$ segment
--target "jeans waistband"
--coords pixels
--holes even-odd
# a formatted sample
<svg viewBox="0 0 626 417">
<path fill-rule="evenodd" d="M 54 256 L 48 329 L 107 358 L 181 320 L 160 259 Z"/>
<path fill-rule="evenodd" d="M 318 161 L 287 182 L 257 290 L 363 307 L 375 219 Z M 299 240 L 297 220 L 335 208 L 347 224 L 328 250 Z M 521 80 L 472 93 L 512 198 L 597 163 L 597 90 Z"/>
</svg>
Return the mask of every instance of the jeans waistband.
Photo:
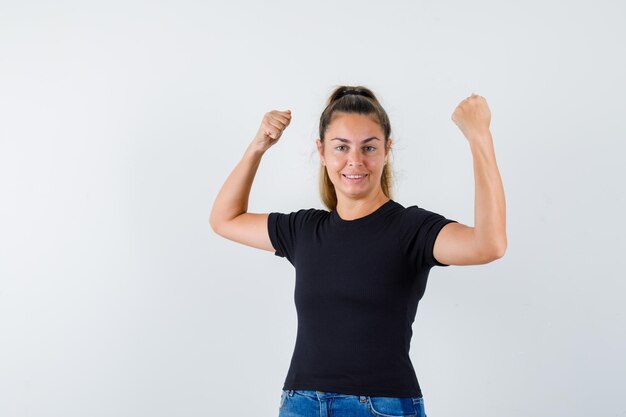
<svg viewBox="0 0 626 417">
<path fill-rule="evenodd" d="M 328 392 L 313 390 L 285 390 L 289 396 L 293 396 L 296 391 L 298 394 L 314 398 L 322 400 L 327 398 L 346 397 L 358 397 L 361 402 L 366 402 L 367 396 L 359 395 L 355 395 L 332 392 Z"/>
</svg>

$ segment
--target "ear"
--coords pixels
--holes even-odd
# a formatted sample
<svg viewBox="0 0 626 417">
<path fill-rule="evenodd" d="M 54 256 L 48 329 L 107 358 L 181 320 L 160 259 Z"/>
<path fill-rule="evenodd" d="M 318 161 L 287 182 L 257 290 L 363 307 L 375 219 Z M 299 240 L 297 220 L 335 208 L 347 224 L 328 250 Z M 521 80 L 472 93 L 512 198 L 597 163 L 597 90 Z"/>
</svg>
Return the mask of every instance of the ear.
<svg viewBox="0 0 626 417">
<path fill-rule="evenodd" d="M 317 148 L 321 163 L 323 164 L 321 165 L 325 165 L 324 153 L 324 149 L 323 144 L 319 138 L 316 141 Z"/>
<path fill-rule="evenodd" d="M 385 163 L 387 162 L 389 155 L 393 142 L 394 141 L 390 138 L 388 138 L 387 143 L 387 145 L 385 151 Z"/>
</svg>

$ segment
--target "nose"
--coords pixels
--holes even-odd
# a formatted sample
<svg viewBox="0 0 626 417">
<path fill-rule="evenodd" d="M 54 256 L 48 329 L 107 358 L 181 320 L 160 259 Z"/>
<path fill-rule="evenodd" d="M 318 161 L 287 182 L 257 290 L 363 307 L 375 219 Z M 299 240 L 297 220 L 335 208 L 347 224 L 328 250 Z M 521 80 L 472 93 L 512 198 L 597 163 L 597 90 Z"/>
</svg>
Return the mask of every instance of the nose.
<svg viewBox="0 0 626 417">
<path fill-rule="evenodd" d="M 359 151 L 358 149 L 353 149 L 349 154 L 348 161 L 349 165 L 362 165 L 362 156 Z"/>
</svg>

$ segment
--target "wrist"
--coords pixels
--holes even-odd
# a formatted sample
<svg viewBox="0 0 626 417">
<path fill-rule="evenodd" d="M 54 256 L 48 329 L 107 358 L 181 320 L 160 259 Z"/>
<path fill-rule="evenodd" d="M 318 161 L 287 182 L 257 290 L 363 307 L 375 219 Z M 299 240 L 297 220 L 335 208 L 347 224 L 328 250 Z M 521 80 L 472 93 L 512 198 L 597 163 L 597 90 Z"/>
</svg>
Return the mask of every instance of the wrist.
<svg viewBox="0 0 626 417">
<path fill-rule="evenodd" d="M 490 131 L 485 131 L 487 132 L 474 132 L 470 134 L 467 135 L 466 138 L 470 144 L 470 145 L 474 144 L 491 143 L 493 138 Z"/>
<path fill-rule="evenodd" d="M 244 159 L 256 160 L 260 160 L 264 154 L 266 150 L 260 149 L 252 144 L 250 144 L 246 150 L 244 154 Z"/>
</svg>

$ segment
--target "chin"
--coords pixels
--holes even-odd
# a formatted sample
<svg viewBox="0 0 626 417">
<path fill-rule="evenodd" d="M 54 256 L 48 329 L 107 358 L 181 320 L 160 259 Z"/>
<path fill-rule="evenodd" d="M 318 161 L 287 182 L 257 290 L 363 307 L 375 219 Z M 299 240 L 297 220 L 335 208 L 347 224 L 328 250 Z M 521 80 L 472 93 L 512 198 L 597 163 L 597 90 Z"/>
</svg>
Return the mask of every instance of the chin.
<svg viewBox="0 0 626 417">
<path fill-rule="evenodd" d="M 347 197 L 354 198 L 359 198 L 364 197 L 370 194 L 371 194 L 372 190 L 363 188 L 361 189 L 356 189 L 342 188 L 344 187 L 339 188 L 335 187 L 336 193 L 338 189 L 340 193 Z"/>
</svg>

